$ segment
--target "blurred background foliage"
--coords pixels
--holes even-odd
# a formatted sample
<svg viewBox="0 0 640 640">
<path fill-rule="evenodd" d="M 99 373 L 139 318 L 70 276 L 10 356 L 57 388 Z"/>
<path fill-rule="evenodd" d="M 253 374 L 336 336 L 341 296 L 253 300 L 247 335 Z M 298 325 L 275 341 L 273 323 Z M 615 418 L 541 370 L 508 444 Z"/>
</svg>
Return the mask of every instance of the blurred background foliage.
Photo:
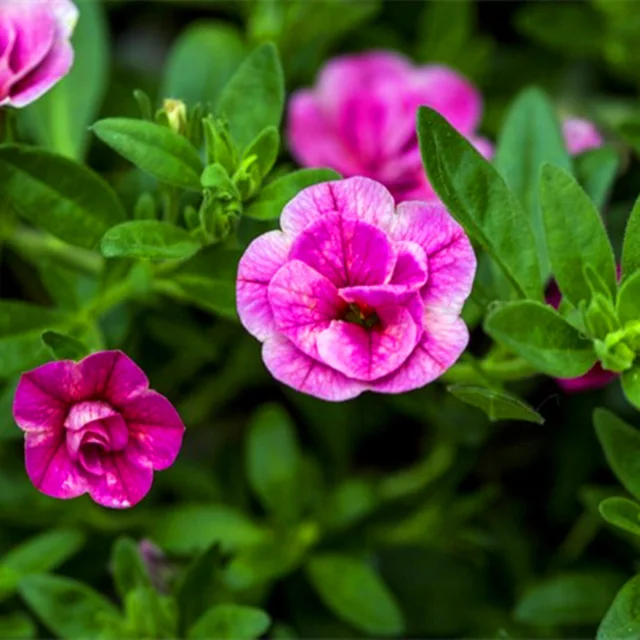
<svg viewBox="0 0 640 640">
<path fill-rule="evenodd" d="M 599 500 L 622 492 L 606 465 L 592 425 L 593 409 L 605 406 L 634 426 L 640 423 L 615 382 L 603 390 L 567 397 L 551 380 L 540 377 L 512 387 L 547 419 L 544 425 L 513 421 L 491 423 L 484 413 L 461 402 L 438 384 L 398 397 L 367 395 L 340 405 L 327 404 L 276 385 L 262 366 L 258 344 L 235 322 L 192 307 L 147 295 L 135 305 L 120 305 L 103 320 L 108 343 L 120 346 L 143 366 L 155 388 L 173 400 L 189 429 L 178 464 L 157 476 L 152 493 L 139 507 L 125 513 L 105 511 L 84 498 L 66 503 L 38 495 L 26 478 L 21 457 L 21 435 L 9 412 L 15 380 L 7 378 L 0 394 L 0 637 L 96 637 L 123 628 L 108 622 L 125 615 L 131 637 L 212 637 L 305 637 L 342 638 L 390 635 L 409 637 L 591 637 L 618 590 L 637 568 L 638 539 L 607 526 L 598 513 Z M 448 64 L 470 76 L 486 99 L 483 132 L 495 140 L 508 105 L 519 91 L 533 83 L 546 89 L 560 113 L 592 118 L 622 157 L 619 176 L 603 217 L 618 252 L 626 218 L 640 185 L 640 165 L 634 155 L 640 148 L 640 12 L 636 1 L 530 2 L 293 0 L 152 2 L 113 0 L 102 5 L 85 1 L 76 39 L 78 73 L 55 90 L 73 105 L 68 112 L 87 124 L 106 116 L 140 117 L 133 91 L 143 88 L 157 108 L 163 99 L 178 96 L 191 103 L 213 103 L 248 51 L 265 40 L 277 43 L 289 92 L 311 83 L 323 62 L 335 53 L 393 47 L 418 61 Z M 27 111 L 20 124 L 33 140 L 87 162 L 107 176 L 131 211 L 144 176 L 89 135 L 79 137 L 65 129 L 50 94 Z M 24 248 L 6 246 L 0 262 L 2 296 L 46 304 L 55 298 L 72 308 L 97 285 L 62 269 L 36 268 Z M 245 231 L 250 238 L 269 226 L 253 221 Z M 47 583 L 46 571 L 76 581 Z M 60 600 L 55 607 L 41 595 L 56 592 Z M 154 541 L 165 556 L 152 552 L 142 540 Z"/>
</svg>

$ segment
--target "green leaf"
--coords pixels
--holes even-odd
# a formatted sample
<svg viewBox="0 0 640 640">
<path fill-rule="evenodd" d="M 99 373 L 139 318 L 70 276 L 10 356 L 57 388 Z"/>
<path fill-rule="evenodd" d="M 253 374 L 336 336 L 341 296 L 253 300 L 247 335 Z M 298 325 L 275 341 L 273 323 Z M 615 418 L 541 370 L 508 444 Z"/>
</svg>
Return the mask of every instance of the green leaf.
<svg viewBox="0 0 640 640">
<path fill-rule="evenodd" d="M 14 593 L 20 579 L 30 574 L 43 573 L 55 569 L 77 553 L 84 546 L 85 538 L 81 532 L 75 530 L 59 529 L 41 534 L 30 539 L 6 553 L 0 561 L 0 600 Z"/>
<path fill-rule="evenodd" d="M 264 179 L 272 169 L 277 159 L 280 146 L 280 136 L 277 128 L 272 126 L 265 129 L 254 139 L 244 152 L 243 159 L 247 159 L 252 156 L 256 156 L 256 164 L 259 170 L 260 179 Z"/>
<path fill-rule="evenodd" d="M 605 456 L 609 465 L 622 484 L 635 498 L 640 499 L 640 432 L 627 424 L 612 413 L 603 409 L 597 409 L 594 413 L 594 424 L 597 435 L 604 450 Z"/>
<path fill-rule="evenodd" d="M 640 270 L 640 196 L 636 201 L 628 219 L 624 236 L 621 267 L 622 267 L 622 275 L 625 279 L 636 272 Z"/>
<path fill-rule="evenodd" d="M 65 334 L 56 331 L 48 330 L 41 334 L 42 342 L 49 351 L 54 359 L 61 360 L 72 360 L 76 361 L 80 360 L 90 353 L 89 349 L 83 342 Z"/>
<path fill-rule="evenodd" d="M 418 113 L 418 134 L 423 164 L 433 187 L 452 214 L 465 229 L 491 256 L 507 277 L 521 297 L 542 298 L 542 285 L 534 232 L 529 218 L 498 172 L 483 158 L 467 140 L 451 127 L 441 115 L 426 107 L 420 107 Z"/>
<path fill-rule="evenodd" d="M 286 411 L 278 405 L 270 404 L 261 407 L 254 415 L 251 422 L 246 446 L 245 465 L 247 476 L 252 489 L 261 502 L 267 512 L 273 514 L 276 518 L 286 522 L 294 522 L 300 517 L 302 505 L 301 496 L 301 470 L 302 458 L 294 427 Z"/>
<path fill-rule="evenodd" d="M 263 635 L 268 629 L 271 624 L 271 618 L 262 610 L 252 607 L 229 604 L 221 604 L 209 609 L 190 629 L 187 638 L 195 640 L 209 640 L 213 638 L 221 640 L 253 640 Z"/>
<path fill-rule="evenodd" d="M 37 637 L 37 629 L 36 625 L 30 617 L 22 613 L 11 614 L 0 616 L 0 638 L 15 640 L 26 640 Z"/>
<path fill-rule="evenodd" d="M 92 589 L 72 579 L 49 575 L 32 575 L 22 579 L 19 584 L 20 595 L 41 621 L 52 633 L 62 638 L 88 638 L 101 637 L 106 627 L 118 627 L 122 622 L 119 612 L 108 600 Z"/>
<path fill-rule="evenodd" d="M 567 626 L 596 624 L 602 617 L 620 585 L 621 578 L 619 574 L 608 571 L 579 572 L 563 573 L 544 580 L 526 590 L 518 602 L 514 614 L 516 621 L 537 626 Z"/>
<path fill-rule="evenodd" d="M 331 169 L 302 169 L 283 176 L 266 185 L 259 193 L 258 197 L 247 206 L 244 211 L 244 216 L 258 220 L 273 220 L 279 217 L 285 205 L 303 189 L 316 184 L 340 179 L 340 175 Z"/>
<path fill-rule="evenodd" d="M 126 537 L 122 537 L 117 539 L 113 546 L 110 563 L 116 589 L 121 599 L 124 601 L 128 593 L 140 588 L 152 588 L 153 585 L 144 563 L 137 544 L 134 540 Z"/>
<path fill-rule="evenodd" d="M 597 640 L 636 640 L 640 635 L 640 575 L 637 575 L 626 583 L 616 596 L 600 625 L 597 634 Z"/>
<path fill-rule="evenodd" d="M 184 637 L 187 631 L 204 612 L 217 601 L 219 596 L 222 560 L 219 544 L 215 543 L 194 559 L 184 573 L 176 591 L 176 597 L 180 613 L 180 631 Z"/>
<path fill-rule="evenodd" d="M 41 340 L 41 335 L 44 330 L 53 327 L 63 327 L 69 320 L 69 316 L 61 312 L 51 309 L 22 302 L 2 300 L 0 304 L 0 379 L 9 377 L 41 364 L 47 360 L 47 352 Z"/>
<path fill-rule="evenodd" d="M 540 175 L 543 164 L 547 162 L 571 171 L 571 163 L 553 107 L 544 93 L 539 88 L 528 88 L 520 93 L 510 107 L 500 133 L 494 163 L 510 188 L 519 199 L 530 218 L 535 237 L 542 279 L 546 279 L 549 274 L 549 261 L 545 236 L 545 230 L 538 200 Z"/>
<path fill-rule="evenodd" d="M 81 159 L 85 156 L 88 145 L 88 128 L 98 114 L 107 86 L 109 71 L 109 36 L 104 7 L 99 2 L 86 0 L 77 4 L 80 16 L 72 37 L 74 60 L 70 72 L 51 89 L 28 107 L 25 111 L 25 115 L 38 143 L 69 158 Z"/>
<path fill-rule="evenodd" d="M 591 341 L 584 338 L 551 307 L 534 301 L 526 300 L 498 305 L 490 311 L 485 320 L 485 331 L 496 340 L 502 343 L 544 373 L 561 378 L 570 378 L 584 375 L 595 363 L 596 358 Z"/>
<path fill-rule="evenodd" d="M 168 128 L 152 122 L 123 118 L 109 118 L 97 121 L 91 128 L 98 138 L 140 169 L 164 183 L 189 190 L 201 191 L 200 176 L 203 166 L 197 150 L 183 137 Z"/>
<path fill-rule="evenodd" d="M 238 30 L 227 23 L 203 20 L 193 23 L 182 32 L 171 49 L 165 68 L 165 75 L 162 87 L 162 97 L 182 100 L 191 107 L 197 103 L 215 103 L 224 87 L 233 75 L 245 57 L 246 49 Z"/>
<path fill-rule="evenodd" d="M 478 408 L 485 412 L 491 421 L 508 420 L 521 420 L 540 424 L 544 424 L 544 418 L 531 407 L 517 397 L 503 391 L 477 386 L 460 384 L 447 387 L 447 390 L 460 400 Z"/>
<path fill-rule="evenodd" d="M 166 222 L 151 220 L 125 222 L 109 229 L 103 236 L 100 246 L 103 255 L 108 258 L 133 258 L 153 260 L 177 260 L 189 258 L 199 251 L 201 244 L 185 230 Z"/>
<path fill-rule="evenodd" d="M 616 310 L 620 323 L 624 326 L 626 323 L 640 320 L 640 270 L 631 274 L 625 279 L 618 292 L 616 304 Z"/>
<path fill-rule="evenodd" d="M 105 231 L 111 226 L 126 219 L 124 209 L 112 189 L 96 174 L 77 163 L 55 154 L 40 149 L 15 145 L 2 145 L 0 149 L 0 200 L 8 205 L 19 215 L 34 225 L 73 245 L 89 249 L 93 249 Z"/>
<path fill-rule="evenodd" d="M 220 543 L 223 550 L 241 549 L 257 545 L 265 540 L 266 532 L 241 513 L 225 505 L 184 505 L 179 507 L 166 509 L 157 519 L 152 531 L 152 538 L 164 549 L 172 553 L 185 555 L 203 551 L 215 543 Z"/>
<path fill-rule="evenodd" d="M 181 265 L 162 281 L 163 291 L 178 299 L 198 306 L 205 310 L 233 320 L 237 320 L 236 301 L 236 276 L 238 263 L 242 252 L 230 249 L 223 249 L 219 247 L 206 247 L 194 257 Z"/>
<path fill-rule="evenodd" d="M 228 121 L 229 129 L 234 140 L 243 148 L 252 142 L 265 128 L 272 126 L 279 128 L 284 105 L 284 77 L 276 47 L 271 43 L 263 43 L 248 56 L 222 91 L 217 108 L 219 115 Z"/>
<path fill-rule="evenodd" d="M 620 164 L 620 158 L 616 150 L 609 147 L 603 147 L 589 150 L 581 154 L 574 159 L 576 176 L 591 200 L 600 211 L 604 205 L 610 192 Z"/>
<path fill-rule="evenodd" d="M 240 195 L 236 186 L 222 165 L 215 163 L 207 166 L 204 170 L 201 176 L 201 183 L 202 187 L 214 190 L 222 194 L 239 199 Z"/>
<path fill-rule="evenodd" d="M 338 617 L 366 634 L 378 636 L 397 636 L 403 633 L 404 625 L 403 616 L 392 594 L 371 567 L 363 561 L 348 556 L 335 554 L 325 554 L 312 557 L 306 566 L 307 575 L 324 603 Z"/>
<path fill-rule="evenodd" d="M 640 409 L 640 366 L 636 366 L 626 371 L 622 372 L 621 377 L 621 383 L 624 394 L 627 399 L 636 409 Z"/>
<path fill-rule="evenodd" d="M 636 535 L 640 536 L 640 505 L 626 498 L 618 497 L 613 497 L 603 500 L 599 505 L 599 511 L 603 518 L 613 525 Z"/>
<path fill-rule="evenodd" d="M 613 251 L 599 213 L 592 202 L 571 175 L 562 169 L 547 164 L 542 169 L 541 190 L 541 202 L 547 241 L 553 274 L 562 293 L 576 308 L 582 300 L 589 300 L 591 296 L 590 288 L 584 274 L 584 270 L 588 265 L 601 277 L 607 286 L 610 296 L 614 298 L 617 287 L 616 280 L 616 266 Z"/>
<path fill-rule="evenodd" d="M 175 638 L 177 627 L 177 613 L 173 597 L 160 595 L 153 587 L 137 587 L 127 593 L 124 601 L 127 625 L 125 638 Z"/>
</svg>

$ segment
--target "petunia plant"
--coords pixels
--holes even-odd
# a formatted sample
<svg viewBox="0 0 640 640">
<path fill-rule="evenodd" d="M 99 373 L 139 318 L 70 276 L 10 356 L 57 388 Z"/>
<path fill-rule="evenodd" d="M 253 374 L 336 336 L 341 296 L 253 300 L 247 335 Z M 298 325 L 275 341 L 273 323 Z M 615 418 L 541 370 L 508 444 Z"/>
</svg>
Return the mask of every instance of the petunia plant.
<svg viewBox="0 0 640 640">
<path fill-rule="evenodd" d="M 415 3 L 357 2 L 103 3 L 91 0 L 0 0 L 0 638 L 140 638 L 563 637 L 634 638 L 640 634 L 638 576 L 633 577 L 640 524 L 640 254 L 637 96 L 605 94 L 635 80 L 631 42 L 640 32 L 629 2 L 514 7 L 510 38 L 473 1 Z M 622 485 L 606 484 L 607 465 Z"/>
</svg>

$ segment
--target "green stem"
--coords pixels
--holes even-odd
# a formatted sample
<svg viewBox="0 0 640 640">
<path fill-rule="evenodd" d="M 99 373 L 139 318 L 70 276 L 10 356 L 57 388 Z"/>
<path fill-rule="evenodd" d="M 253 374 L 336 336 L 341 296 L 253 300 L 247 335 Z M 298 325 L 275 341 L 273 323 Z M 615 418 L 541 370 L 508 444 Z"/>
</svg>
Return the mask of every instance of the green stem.
<svg viewBox="0 0 640 640">
<path fill-rule="evenodd" d="M 103 266 L 103 258 L 95 252 L 72 246 L 54 237 L 26 227 L 15 227 L 5 238 L 6 244 L 20 254 L 32 261 L 42 261 L 42 257 L 49 257 L 59 263 L 80 271 L 91 274 L 99 274 Z"/>
</svg>

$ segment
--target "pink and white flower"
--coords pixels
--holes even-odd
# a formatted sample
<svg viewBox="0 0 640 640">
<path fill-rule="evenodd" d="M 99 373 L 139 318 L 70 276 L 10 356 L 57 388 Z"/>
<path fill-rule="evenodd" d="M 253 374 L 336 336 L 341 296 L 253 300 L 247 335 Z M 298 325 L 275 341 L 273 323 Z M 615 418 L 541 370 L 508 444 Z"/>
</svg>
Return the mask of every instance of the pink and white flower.
<svg viewBox="0 0 640 640">
<path fill-rule="evenodd" d="M 36 100 L 67 74 L 73 62 L 73 50 L 70 39 L 78 18 L 78 10 L 71 0 L 0 0 L 0 106 L 23 107 Z"/>
<path fill-rule="evenodd" d="M 448 67 L 436 65 L 414 66 L 409 60 L 396 53 L 383 50 L 334 58 L 321 70 L 316 87 L 296 92 L 291 98 L 288 116 L 288 140 L 292 153 L 301 165 L 308 167 L 326 167 L 334 169 L 346 177 L 365 176 L 377 180 L 386 186 L 397 200 L 428 200 L 436 197 L 422 167 L 416 132 L 416 112 L 420 105 L 431 107 L 440 113 L 488 158 L 494 153 L 492 145 L 476 133 L 481 118 L 482 102 L 480 94 L 468 80 Z"/>
<path fill-rule="evenodd" d="M 63 499 L 73 498 L 86 493 L 99 504 L 113 508 L 128 508 L 139 502 L 151 488 L 154 470 L 162 470 L 172 465 L 181 447 L 184 426 L 176 410 L 165 397 L 150 389 L 145 373 L 121 351 L 105 351 L 90 355 L 78 363 L 67 361 L 50 362 L 22 375 L 14 398 L 13 413 L 17 424 L 25 433 L 25 459 L 27 472 L 35 487 L 46 495 Z"/>
<path fill-rule="evenodd" d="M 315 185 L 300 192 L 284 209 L 280 218 L 281 230 L 268 232 L 253 241 L 240 261 L 237 284 L 237 308 L 244 327 L 263 343 L 263 361 L 276 379 L 300 391 L 331 401 L 342 401 L 368 390 L 383 393 L 398 393 L 422 387 L 438 377 L 458 359 L 468 343 L 468 330 L 459 315 L 472 286 L 477 261 L 467 236 L 441 203 L 405 202 L 396 207 L 392 196 L 384 186 L 363 176 L 349 179 Z"/>
</svg>

